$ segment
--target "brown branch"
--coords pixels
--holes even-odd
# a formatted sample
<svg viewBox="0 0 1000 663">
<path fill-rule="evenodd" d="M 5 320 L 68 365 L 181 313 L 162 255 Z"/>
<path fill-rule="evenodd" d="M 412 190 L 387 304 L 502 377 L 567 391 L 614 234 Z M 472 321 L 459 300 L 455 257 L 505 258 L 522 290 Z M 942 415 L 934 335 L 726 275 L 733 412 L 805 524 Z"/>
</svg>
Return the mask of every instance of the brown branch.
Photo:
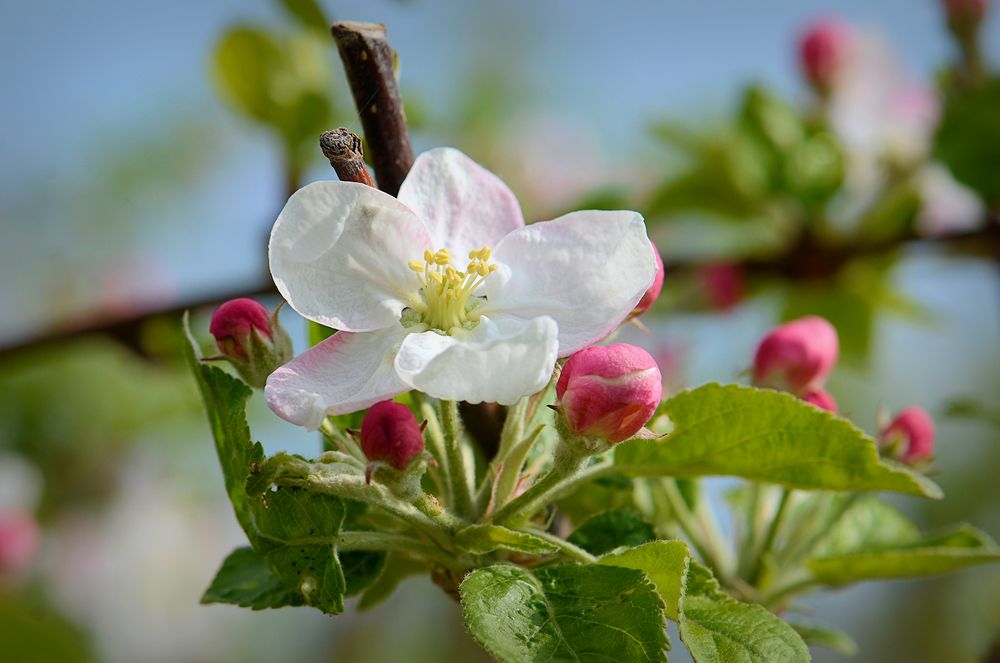
<svg viewBox="0 0 1000 663">
<path fill-rule="evenodd" d="M 393 64 L 393 54 L 387 40 L 385 26 L 381 24 L 343 22 L 332 25 L 331 31 L 337 45 L 368 143 L 372 162 L 379 188 L 391 195 L 396 195 L 414 160 L 413 152 L 409 139 L 405 117 L 396 82 Z"/>
<path fill-rule="evenodd" d="M 375 184 L 364 161 L 362 143 L 361 139 L 354 133 L 342 127 L 335 130 L 324 132 L 320 137 L 319 144 L 324 155 L 329 161 L 341 181 L 356 182 L 375 188 Z"/>
</svg>

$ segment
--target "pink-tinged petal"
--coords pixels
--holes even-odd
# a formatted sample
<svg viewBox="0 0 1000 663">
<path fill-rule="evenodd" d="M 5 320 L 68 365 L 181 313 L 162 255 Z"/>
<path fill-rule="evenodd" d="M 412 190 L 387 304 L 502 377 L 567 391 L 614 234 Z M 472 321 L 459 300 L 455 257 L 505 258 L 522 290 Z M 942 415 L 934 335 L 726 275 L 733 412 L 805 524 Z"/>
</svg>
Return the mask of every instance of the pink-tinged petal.
<svg viewBox="0 0 1000 663">
<path fill-rule="evenodd" d="M 271 274 L 281 294 L 297 312 L 309 319 L 336 329 L 361 332 L 384 328 L 398 322 L 402 309 L 410 305 L 419 288 L 419 280 L 406 264 L 421 257 L 430 244 L 429 232 L 411 210 L 392 197 L 371 187 L 351 182 L 324 181 L 310 184 L 293 194 L 278 217 L 271 234 L 269 250 Z"/>
<path fill-rule="evenodd" d="M 418 157 L 402 185 L 398 195 L 399 201 L 408 206 L 427 225 L 436 248 L 449 248 L 457 268 L 463 269 L 468 260 L 468 252 L 486 246 L 494 246 L 507 234 L 525 225 L 517 199 L 504 182 L 461 152 L 452 148 L 437 148 L 424 153 Z"/>
<path fill-rule="evenodd" d="M 557 356 L 557 325 L 551 318 L 541 317 L 529 320 L 502 317 L 491 319 L 484 316 L 474 329 L 446 336 L 431 332 L 412 334 L 405 338 L 395 361 L 397 373 L 409 385 L 434 397 L 450 400 L 463 400 L 471 403 L 492 402 L 509 405 L 544 388 L 551 376 Z"/>
<path fill-rule="evenodd" d="M 647 237 L 642 215 L 629 211 L 578 211 L 550 221 L 533 224 L 510 234 L 496 246 L 493 257 L 499 268 L 486 279 L 483 291 L 488 298 L 483 312 L 508 314 L 527 319 L 548 315 L 556 320 L 559 330 L 559 356 L 566 356 L 603 338 L 618 326 L 633 309 L 653 282 L 657 269 L 653 248 Z"/>
<path fill-rule="evenodd" d="M 327 415 L 344 414 L 360 410 L 380 401 L 390 399 L 409 388 L 400 380 L 393 367 L 393 358 L 407 331 L 401 326 L 395 325 L 384 330 L 358 333 L 339 332 L 305 352 L 269 376 L 265 389 L 266 402 L 274 412 L 287 421 L 314 430 L 320 426 Z"/>
<path fill-rule="evenodd" d="M 816 389 L 805 394 L 801 397 L 804 401 L 824 410 L 831 412 L 836 413 L 838 409 L 836 402 L 832 395 L 828 392 L 821 389 Z"/>
</svg>

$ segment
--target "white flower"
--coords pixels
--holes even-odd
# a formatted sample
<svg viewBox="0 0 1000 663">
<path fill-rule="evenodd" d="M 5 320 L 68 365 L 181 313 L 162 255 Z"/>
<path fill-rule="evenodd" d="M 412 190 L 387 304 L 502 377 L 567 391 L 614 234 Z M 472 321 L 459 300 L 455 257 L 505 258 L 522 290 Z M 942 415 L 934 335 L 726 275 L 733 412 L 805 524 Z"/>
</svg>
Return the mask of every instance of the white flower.
<svg viewBox="0 0 1000 663">
<path fill-rule="evenodd" d="M 290 197 L 273 228 L 269 248 L 271 273 L 281 294 L 302 316 L 340 331 L 271 374 L 265 389 L 268 404 L 282 418 L 311 429 L 318 428 L 326 415 L 353 412 L 413 388 L 442 399 L 511 404 L 545 386 L 557 359 L 600 340 L 621 323 L 653 280 L 656 266 L 642 217 L 636 212 L 581 211 L 525 227 L 517 200 L 504 183 L 457 150 L 442 147 L 420 155 L 396 198 L 365 185 L 333 181 L 312 183 Z"/>
</svg>

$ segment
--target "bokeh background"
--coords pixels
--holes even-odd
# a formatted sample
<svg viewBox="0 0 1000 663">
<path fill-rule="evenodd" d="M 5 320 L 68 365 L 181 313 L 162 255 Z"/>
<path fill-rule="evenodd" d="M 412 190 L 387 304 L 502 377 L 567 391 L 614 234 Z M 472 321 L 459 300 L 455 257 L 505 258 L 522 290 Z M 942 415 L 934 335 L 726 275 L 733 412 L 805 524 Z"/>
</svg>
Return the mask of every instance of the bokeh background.
<svg viewBox="0 0 1000 663">
<path fill-rule="evenodd" d="M 330 618 L 304 608 L 259 613 L 197 602 L 224 556 L 244 540 L 229 507 L 194 384 L 178 360 L 176 318 L 164 315 L 118 325 L 111 334 L 69 332 L 183 304 L 267 289 L 265 237 L 290 188 L 334 175 L 314 145 L 318 131 L 343 125 L 361 132 L 333 43 L 299 3 L 263 0 L 151 3 L 7 2 L 0 11 L 0 229 L 0 548 L 0 651 L 11 661 L 471 661 L 485 658 L 463 632 L 458 607 L 426 579 L 410 579 L 391 600 L 369 611 Z M 797 44 L 803 30 L 824 16 L 852 25 L 900 75 L 941 103 L 956 85 L 947 72 L 962 56 L 933 0 L 585 2 L 566 0 L 471 3 L 461 0 L 325 1 L 326 19 L 384 22 L 400 58 L 400 80 L 416 149 L 454 144 L 507 179 L 531 219 L 548 218 L 570 207 L 628 205 L 645 213 L 669 270 L 661 304 L 644 320 L 652 333 L 629 330 L 629 339 L 656 351 L 671 387 L 742 379 L 758 337 L 783 317 L 808 311 L 829 315 L 841 330 L 845 354 L 829 385 L 844 412 L 874 433 L 878 409 L 922 405 L 938 421 L 938 479 L 948 495 L 944 502 L 895 501 L 927 529 L 962 519 L 1000 536 L 1000 284 L 996 244 L 933 239 L 976 224 L 930 229 L 918 222 L 930 199 L 889 217 L 863 258 L 811 281 L 746 267 L 768 262 L 788 242 L 787 190 L 746 190 L 742 177 L 760 164 L 744 163 L 738 118 L 746 118 L 748 85 L 807 119 L 819 103 L 803 79 Z M 811 598 L 816 619 L 851 632 L 865 661 L 977 661 L 1000 642 L 1000 571 L 989 567 L 929 580 L 879 583 Z M 269 447 L 311 453 L 318 441 L 281 425 L 255 399 L 252 424 Z M 947 199 L 937 219 L 943 225 L 963 214 L 987 224 L 1000 199 L 981 190 Z M 1000 16 L 987 17 L 980 38 L 986 61 L 1000 65 Z M 675 184 L 714 158 L 713 177 L 684 189 Z M 833 192 L 814 194 L 841 212 L 858 202 Z M 1000 105 L 993 107 L 993 142 L 1000 141 Z M 936 119 L 923 128 L 936 157 Z M 816 650 L 816 661 L 842 660 L 842 655 Z M 302 349 L 301 324 L 285 312 Z M 199 308 L 196 327 L 205 332 L 207 311 Z"/>
</svg>

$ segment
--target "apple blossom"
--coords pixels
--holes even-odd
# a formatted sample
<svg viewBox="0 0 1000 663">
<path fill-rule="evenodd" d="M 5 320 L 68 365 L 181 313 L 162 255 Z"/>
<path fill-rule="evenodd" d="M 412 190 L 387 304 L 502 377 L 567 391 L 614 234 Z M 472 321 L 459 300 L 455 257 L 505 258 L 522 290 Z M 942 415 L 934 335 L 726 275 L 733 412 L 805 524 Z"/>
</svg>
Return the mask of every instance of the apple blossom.
<svg viewBox="0 0 1000 663">
<path fill-rule="evenodd" d="M 400 189 L 398 199 L 359 183 L 328 181 L 313 183 L 294 193 L 275 222 L 268 248 L 274 282 L 291 307 L 309 320 L 341 330 L 270 375 L 265 391 L 270 408 L 286 420 L 315 430 L 327 415 L 357 411 L 413 388 L 442 399 L 509 404 L 546 386 L 558 356 L 566 356 L 606 336 L 630 313 L 656 276 L 655 261 L 641 215 L 635 212 L 581 211 L 525 227 L 517 199 L 501 180 L 455 149 L 439 148 L 420 155 Z"/>
<path fill-rule="evenodd" d="M 28 566 L 36 556 L 40 547 L 40 533 L 38 525 L 32 514 L 18 510 L 2 510 L 0 514 L 0 576 L 17 574 Z"/>
<path fill-rule="evenodd" d="M 255 300 L 247 298 L 239 298 L 225 302 L 219 306 L 213 314 L 210 324 L 210 333 L 215 337 L 218 350 L 224 358 L 228 359 L 247 383 L 255 387 L 263 387 L 267 377 L 274 369 L 290 360 L 292 355 L 291 341 L 277 321 L 277 312 L 270 314 L 265 307 Z"/>
<path fill-rule="evenodd" d="M 360 436 L 362 449 L 368 461 L 380 461 L 390 464 L 398 470 L 405 470 L 412 459 L 424 450 L 424 442 L 421 429 L 414 415 L 405 405 L 389 401 L 382 401 L 372 406 L 366 413 L 362 422 Z"/>
<path fill-rule="evenodd" d="M 888 447 L 898 446 L 898 452 L 901 459 L 908 463 L 930 459 L 934 453 L 935 427 L 932 419 L 925 410 L 918 407 L 908 407 L 899 412 L 895 418 L 882 432 L 880 436 L 881 441 Z"/>
<path fill-rule="evenodd" d="M 808 316 L 779 326 L 770 332 L 760 343 L 755 353 L 753 369 L 753 381 L 759 385 L 784 389 L 800 395 L 820 389 L 836 362 L 838 353 L 838 339 L 836 331 L 828 321 L 818 316 Z"/>
<path fill-rule="evenodd" d="M 662 378 L 655 360 L 644 349 L 628 344 L 614 344 L 587 348 L 572 355 L 563 367 L 556 388 L 559 408 L 569 427 L 576 434 L 617 443 L 634 436 L 652 416 L 660 402 L 662 394 Z"/>
</svg>

